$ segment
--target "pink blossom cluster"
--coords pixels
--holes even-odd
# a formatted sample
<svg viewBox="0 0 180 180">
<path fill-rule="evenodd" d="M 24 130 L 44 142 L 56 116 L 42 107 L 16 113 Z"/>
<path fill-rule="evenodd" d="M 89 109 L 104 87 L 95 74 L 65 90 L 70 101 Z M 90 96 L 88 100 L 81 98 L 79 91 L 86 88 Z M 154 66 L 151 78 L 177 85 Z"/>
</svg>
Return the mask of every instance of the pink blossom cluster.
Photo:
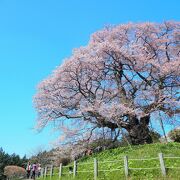
<svg viewBox="0 0 180 180">
<path fill-rule="evenodd" d="M 65 60 L 63 64 L 58 67 L 50 76 L 39 84 L 37 93 L 34 98 L 35 106 L 38 113 L 38 127 L 42 128 L 52 121 L 59 121 L 64 132 L 63 126 L 69 126 L 68 122 L 72 120 L 73 124 L 72 127 L 76 129 L 74 133 L 75 134 L 82 130 L 86 123 L 88 127 L 94 127 L 91 125 L 106 126 L 107 122 L 115 123 L 121 126 L 129 117 L 134 116 L 139 118 L 157 111 L 161 111 L 170 116 L 172 116 L 180 112 L 179 107 L 180 63 L 180 23 L 171 21 L 159 24 L 155 23 L 141 23 L 135 24 L 131 23 L 127 24 L 104 28 L 104 29 L 93 34 L 87 46 L 74 49 L 73 55 Z M 66 130 L 67 134 L 73 134 Z"/>
</svg>

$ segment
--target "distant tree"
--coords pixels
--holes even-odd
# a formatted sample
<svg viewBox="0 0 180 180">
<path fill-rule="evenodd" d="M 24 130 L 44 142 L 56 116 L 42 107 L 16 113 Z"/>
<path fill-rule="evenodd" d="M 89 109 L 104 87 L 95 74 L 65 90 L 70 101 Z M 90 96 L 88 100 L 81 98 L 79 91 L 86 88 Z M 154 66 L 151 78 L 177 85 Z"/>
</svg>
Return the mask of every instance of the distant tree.
<svg viewBox="0 0 180 180">
<path fill-rule="evenodd" d="M 179 142 L 180 144 L 180 128 L 178 128 L 171 130 L 168 134 L 169 138 L 175 142 Z"/>
<path fill-rule="evenodd" d="M 54 163 L 56 166 L 60 164 L 61 163 L 65 165 L 71 161 L 75 159 L 72 157 L 72 154 L 73 146 L 69 145 L 62 145 L 64 146 L 59 146 L 59 147 L 54 149 L 53 154 Z"/>
<path fill-rule="evenodd" d="M 150 135 L 149 126 L 150 120 L 153 120 L 153 116 L 157 113 L 165 114 L 170 117 L 176 116 L 180 112 L 179 105 L 180 66 L 180 22 L 165 22 L 160 24 L 152 23 L 125 24 L 106 28 L 93 34 L 88 45 L 74 50 L 73 55 L 54 71 L 54 73 L 40 84 L 38 88 L 38 92 L 35 97 L 35 104 L 38 114 L 38 127 L 42 128 L 50 122 L 54 121 L 60 130 L 64 132 L 65 136 L 64 142 L 67 142 L 67 137 L 70 137 L 72 141 L 76 140 L 75 135 L 79 136 L 90 135 L 99 128 L 109 128 L 112 132 L 116 132 L 120 128 L 124 128 L 128 133 L 132 144 L 137 144 L 152 143 L 152 139 Z"/>
<path fill-rule="evenodd" d="M 20 166 L 26 168 L 28 160 L 29 160 L 26 156 L 25 154 L 22 159 L 21 157 L 21 162 Z"/>
<path fill-rule="evenodd" d="M 4 171 L 4 167 L 9 163 L 9 158 L 8 154 L 5 153 L 1 147 L 0 150 L 0 179 L 3 180 L 5 179 Z"/>
<path fill-rule="evenodd" d="M 17 156 L 14 152 L 11 156 L 10 154 L 10 164 L 17 165 L 17 166 L 21 166 L 22 165 L 21 160 L 18 154 Z"/>
<path fill-rule="evenodd" d="M 25 155 L 22 159 L 18 156 L 20 155 L 16 155 L 15 153 L 11 155 L 10 155 L 7 153 L 1 148 L 0 149 L 0 180 L 2 180 L 6 179 L 6 176 L 4 174 L 4 168 L 9 165 L 16 165 L 21 167 L 25 167 L 26 162 L 27 163 L 28 160 Z"/>
<path fill-rule="evenodd" d="M 42 149 L 37 149 L 39 150 L 35 150 L 37 151 L 33 153 L 33 154 L 29 159 L 29 161 L 33 163 L 34 162 L 39 163 L 43 166 L 46 166 L 48 164 L 52 164 L 53 160 L 53 154 L 54 153 L 50 152 L 54 150 L 47 151 Z"/>
</svg>

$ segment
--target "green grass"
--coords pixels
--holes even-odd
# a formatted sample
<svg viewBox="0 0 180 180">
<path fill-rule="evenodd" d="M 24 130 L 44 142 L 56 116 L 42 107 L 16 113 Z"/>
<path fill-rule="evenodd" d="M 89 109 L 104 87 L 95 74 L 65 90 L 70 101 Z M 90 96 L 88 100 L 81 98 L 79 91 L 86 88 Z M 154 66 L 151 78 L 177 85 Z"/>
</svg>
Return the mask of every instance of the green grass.
<svg viewBox="0 0 180 180">
<path fill-rule="evenodd" d="M 79 160 L 78 161 L 78 171 L 90 171 L 86 173 L 79 172 L 74 180 L 92 180 L 94 176 L 93 172 L 94 158 L 97 158 L 98 162 L 98 170 L 100 170 L 98 175 L 98 179 L 109 180 L 116 180 L 125 179 L 124 170 L 124 164 L 123 157 L 127 154 L 129 161 L 129 168 L 158 168 L 153 170 L 145 169 L 139 170 L 129 169 L 129 179 L 132 180 L 164 179 L 161 174 L 160 166 L 158 157 L 158 153 L 163 153 L 165 157 L 180 157 L 180 143 L 169 143 L 167 144 L 152 144 L 142 145 L 130 147 L 121 147 L 116 149 L 106 150 L 100 153 L 95 154 L 91 156 L 85 157 Z M 167 168 L 167 175 L 166 179 L 180 179 L 180 169 L 171 169 Z M 180 167 L 180 159 L 168 159 L 164 159 L 166 167 Z M 63 168 L 63 173 L 67 173 L 68 175 L 63 174 L 61 180 L 69 180 L 73 179 L 72 175 L 68 174 L 68 168 Z M 139 159 L 142 158 L 158 158 L 156 159 L 140 161 L 132 160 L 135 159 Z M 51 180 L 59 180 L 58 179 L 58 175 L 54 175 Z M 113 169 L 121 169 L 116 171 L 100 171 L 103 170 L 111 170 Z M 114 160 L 119 160 L 113 163 L 107 162 L 102 161 L 112 161 Z M 55 169 L 54 172 L 58 174 L 58 169 Z M 50 180 L 48 176 L 45 180 Z M 89 163 L 91 164 L 84 164 Z"/>
</svg>

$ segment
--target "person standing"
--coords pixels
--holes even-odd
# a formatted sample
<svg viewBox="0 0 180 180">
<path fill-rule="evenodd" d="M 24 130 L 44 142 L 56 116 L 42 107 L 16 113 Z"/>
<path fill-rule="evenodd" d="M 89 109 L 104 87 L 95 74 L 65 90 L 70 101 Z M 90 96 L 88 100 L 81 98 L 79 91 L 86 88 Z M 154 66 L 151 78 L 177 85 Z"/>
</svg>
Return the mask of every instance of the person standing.
<svg viewBox="0 0 180 180">
<path fill-rule="evenodd" d="M 39 163 L 37 168 L 38 172 L 37 174 L 39 178 L 41 175 L 41 164 Z"/>
<path fill-rule="evenodd" d="M 31 170 L 31 165 L 29 161 L 26 168 L 27 175 L 27 179 L 29 179 Z"/>
<path fill-rule="evenodd" d="M 31 178 L 33 178 L 35 180 L 36 176 L 37 167 L 36 163 L 37 162 L 33 163 L 32 168 L 32 174 Z"/>
</svg>

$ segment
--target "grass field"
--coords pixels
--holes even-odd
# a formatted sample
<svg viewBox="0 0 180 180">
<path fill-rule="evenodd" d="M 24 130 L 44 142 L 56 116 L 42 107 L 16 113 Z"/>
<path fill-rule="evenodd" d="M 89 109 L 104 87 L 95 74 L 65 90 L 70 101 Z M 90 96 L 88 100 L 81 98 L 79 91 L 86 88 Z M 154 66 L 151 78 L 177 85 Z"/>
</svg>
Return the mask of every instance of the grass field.
<svg viewBox="0 0 180 180">
<path fill-rule="evenodd" d="M 125 179 L 124 168 L 124 162 L 123 158 L 126 154 L 128 156 L 129 168 L 155 168 L 153 169 L 129 169 L 129 179 L 138 180 L 143 179 L 141 180 L 159 179 L 171 179 L 176 180 L 174 179 L 180 180 L 180 159 L 170 159 L 164 158 L 165 166 L 168 167 L 174 167 L 172 168 L 166 168 L 167 174 L 166 178 L 163 178 L 161 172 L 160 165 L 158 157 L 158 153 L 163 153 L 164 157 L 180 157 L 180 143 L 175 143 L 161 144 L 151 144 L 143 145 L 128 147 L 121 147 L 116 149 L 106 150 L 100 153 L 94 154 L 92 156 L 88 156 L 78 160 L 77 168 L 77 175 L 75 179 L 69 173 L 68 167 L 63 167 L 62 173 L 62 180 L 69 180 L 73 179 L 78 180 L 93 180 L 94 176 L 94 158 L 97 158 L 98 162 L 98 176 L 97 180 L 103 179 L 104 180 L 116 180 Z M 55 168 L 53 172 L 57 174 L 52 177 L 51 180 L 58 180 L 58 173 L 58 168 Z M 41 178 L 41 180 L 50 180 L 51 177 Z M 151 158 L 151 160 L 136 160 L 139 159 L 148 159 Z M 111 171 L 114 169 L 118 169 L 120 170 Z M 105 162 L 107 161 L 116 161 L 114 162 Z M 86 172 L 78 172 L 79 171 L 88 171 Z M 69 164 L 70 166 L 73 165 Z"/>
</svg>

